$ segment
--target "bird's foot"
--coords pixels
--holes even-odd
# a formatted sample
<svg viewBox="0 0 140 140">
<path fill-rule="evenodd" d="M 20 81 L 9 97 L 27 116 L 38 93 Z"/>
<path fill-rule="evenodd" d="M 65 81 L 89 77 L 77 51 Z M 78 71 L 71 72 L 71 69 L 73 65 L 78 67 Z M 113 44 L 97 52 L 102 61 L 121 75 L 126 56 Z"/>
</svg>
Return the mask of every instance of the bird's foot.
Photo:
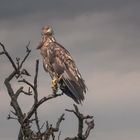
<svg viewBox="0 0 140 140">
<path fill-rule="evenodd" d="M 53 91 L 54 94 L 56 94 L 58 90 L 58 86 L 57 81 L 58 83 L 58 78 L 54 78 L 52 81 L 52 86 L 51 87 Z"/>
</svg>

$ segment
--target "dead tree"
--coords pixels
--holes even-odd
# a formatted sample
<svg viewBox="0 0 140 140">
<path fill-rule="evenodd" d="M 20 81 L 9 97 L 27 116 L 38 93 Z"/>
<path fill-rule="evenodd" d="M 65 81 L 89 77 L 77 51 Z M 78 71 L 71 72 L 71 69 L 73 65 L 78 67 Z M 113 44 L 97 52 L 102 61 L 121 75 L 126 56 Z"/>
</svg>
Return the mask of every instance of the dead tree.
<svg viewBox="0 0 140 140">
<path fill-rule="evenodd" d="M 38 114 L 37 110 L 43 103 L 58 97 L 62 95 L 61 93 L 59 94 L 49 94 L 48 96 L 44 97 L 39 100 L 38 97 L 38 86 L 37 84 L 39 68 L 39 60 L 36 60 L 35 70 L 34 79 L 32 83 L 27 80 L 26 80 L 25 76 L 31 76 L 29 72 L 23 66 L 31 52 L 30 48 L 29 50 L 29 46 L 30 42 L 26 47 L 26 51 L 25 55 L 23 59 L 19 58 L 16 58 L 16 62 L 13 60 L 3 44 L 1 42 L 0 44 L 1 48 L 0 55 L 4 55 L 7 57 L 13 68 L 13 69 L 9 76 L 5 79 L 4 83 L 7 89 L 8 94 L 10 98 L 11 99 L 10 104 L 13 110 L 11 110 L 7 118 L 9 121 L 9 119 L 13 119 L 18 121 L 20 125 L 19 135 L 18 136 L 18 140 L 51 140 L 49 139 L 56 140 L 55 134 L 59 132 L 58 138 L 57 139 L 60 140 L 61 131 L 59 130 L 61 122 L 65 119 L 63 114 L 59 117 L 57 121 L 55 126 L 53 126 L 46 121 L 42 126 L 40 126 Z M 74 110 L 65 109 L 66 111 L 71 112 L 75 114 L 78 120 L 78 131 L 77 136 L 71 138 L 69 137 L 65 138 L 65 140 L 85 140 L 89 137 L 90 132 L 94 127 L 94 121 L 93 116 L 89 116 L 89 115 L 85 116 L 81 113 L 80 113 L 78 108 L 75 104 L 74 106 Z M 33 96 L 34 101 L 32 106 L 29 110 L 28 112 L 23 112 L 18 102 L 18 97 L 22 94 L 24 94 L 28 96 Z M 26 91 L 25 92 L 24 86 L 19 86 L 19 87 L 15 92 L 13 89 L 12 84 L 11 86 L 12 81 L 15 77 L 17 81 L 17 82 L 26 84 L 28 86 L 28 90 Z M 33 121 L 35 124 L 37 129 L 36 131 L 31 128 Z M 84 124 L 88 125 L 85 132 L 83 132 Z"/>
</svg>

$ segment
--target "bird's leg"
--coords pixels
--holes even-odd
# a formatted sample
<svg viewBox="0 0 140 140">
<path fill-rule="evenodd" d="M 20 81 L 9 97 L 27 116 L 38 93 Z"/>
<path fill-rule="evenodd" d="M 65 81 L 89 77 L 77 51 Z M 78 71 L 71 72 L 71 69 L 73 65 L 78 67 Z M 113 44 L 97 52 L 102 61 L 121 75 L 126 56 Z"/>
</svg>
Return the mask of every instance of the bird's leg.
<svg viewBox="0 0 140 140">
<path fill-rule="evenodd" d="M 56 94 L 58 90 L 57 78 L 53 78 L 52 82 L 52 86 L 51 87 L 53 91 L 54 94 Z"/>
<path fill-rule="evenodd" d="M 54 94 L 56 94 L 58 90 L 58 84 L 62 77 L 63 76 L 59 76 L 58 74 L 54 76 L 52 80 L 52 89 Z"/>
</svg>

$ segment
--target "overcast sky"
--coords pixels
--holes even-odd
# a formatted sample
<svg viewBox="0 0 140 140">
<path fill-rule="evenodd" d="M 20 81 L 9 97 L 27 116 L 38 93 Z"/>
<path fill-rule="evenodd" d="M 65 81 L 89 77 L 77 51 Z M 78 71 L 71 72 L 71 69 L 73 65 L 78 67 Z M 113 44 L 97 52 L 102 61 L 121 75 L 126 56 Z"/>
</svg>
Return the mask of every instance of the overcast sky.
<svg viewBox="0 0 140 140">
<path fill-rule="evenodd" d="M 83 113 L 94 115 L 96 125 L 94 130 L 90 135 L 89 140 L 136 140 L 140 139 L 140 87 L 140 15 L 140 1 L 136 0 L 73 0 L 69 1 L 63 0 L 42 0 L 38 1 L 32 0 L 12 0 L 10 3 L 9 0 L 1 0 L 0 9 L 0 40 L 6 47 L 13 58 L 24 56 L 25 48 L 29 40 L 31 41 L 30 48 L 32 49 L 32 53 L 25 66 L 32 73 L 34 70 L 35 60 L 40 59 L 39 84 L 39 96 L 40 98 L 46 95 L 50 92 L 51 83 L 48 74 L 45 73 L 42 67 L 42 60 L 39 52 L 35 49 L 39 42 L 41 37 L 40 33 L 42 26 L 47 25 L 53 26 L 57 41 L 70 51 L 82 75 L 86 82 L 88 89 L 88 93 L 85 95 L 86 99 L 83 105 L 79 107 Z M 6 57 L 0 56 L 0 135 L 0 139 L 5 140 L 14 140 L 17 138 L 18 130 L 18 126 L 17 122 L 12 120 L 8 121 L 6 119 L 10 109 L 10 101 L 3 83 L 4 79 L 11 71 L 11 66 L 7 60 Z M 41 122 L 47 120 L 53 124 L 64 111 L 65 108 L 72 108 L 73 101 L 69 98 L 64 96 L 44 104 L 39 110 Z M 66 136 L 71 136 L 75 135 L 76 127 L 76 121 L 73 115 L 66 113 L 67 122 L 65 121 L 62 125 L 62 139 Z M 31 104 L 32 97 L 21 96 L 19 101 L 24 111 L 28 111 Z M 14 90 L 18 86 L 16 82 L 13 82 Z"/>
</svg>

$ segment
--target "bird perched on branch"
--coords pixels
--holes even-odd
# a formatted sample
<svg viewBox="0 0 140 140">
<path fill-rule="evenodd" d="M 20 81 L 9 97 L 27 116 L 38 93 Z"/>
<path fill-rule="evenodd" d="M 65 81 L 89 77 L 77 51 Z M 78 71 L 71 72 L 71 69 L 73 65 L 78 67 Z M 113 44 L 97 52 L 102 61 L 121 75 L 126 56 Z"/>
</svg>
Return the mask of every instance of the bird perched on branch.
<svg viewBox="0 0 140 140">
<path fill-rule="evenodd" d="M 86 86 L 82 77 L 79 71 L 76 66 L 74 61 L 69 52 L 63 46 L 58 43 L 54 37 L 54 33 L 52 27 L 48 26 L 44 26 L 42 29 L 42 39 L 37 49 L 40 49 L 41 53 L 41 54 L 43 57 L 43 66 L 45 70 L 45 71 L 49 73 L 52 79 L 52 87 L 53 93 L 57 94 L 58 88 L 64 93 L 68 96 L 72 98 L 77 104 L 81 103 L 84 99 L 84 93 L 86 93 Z"/>
</svg>

